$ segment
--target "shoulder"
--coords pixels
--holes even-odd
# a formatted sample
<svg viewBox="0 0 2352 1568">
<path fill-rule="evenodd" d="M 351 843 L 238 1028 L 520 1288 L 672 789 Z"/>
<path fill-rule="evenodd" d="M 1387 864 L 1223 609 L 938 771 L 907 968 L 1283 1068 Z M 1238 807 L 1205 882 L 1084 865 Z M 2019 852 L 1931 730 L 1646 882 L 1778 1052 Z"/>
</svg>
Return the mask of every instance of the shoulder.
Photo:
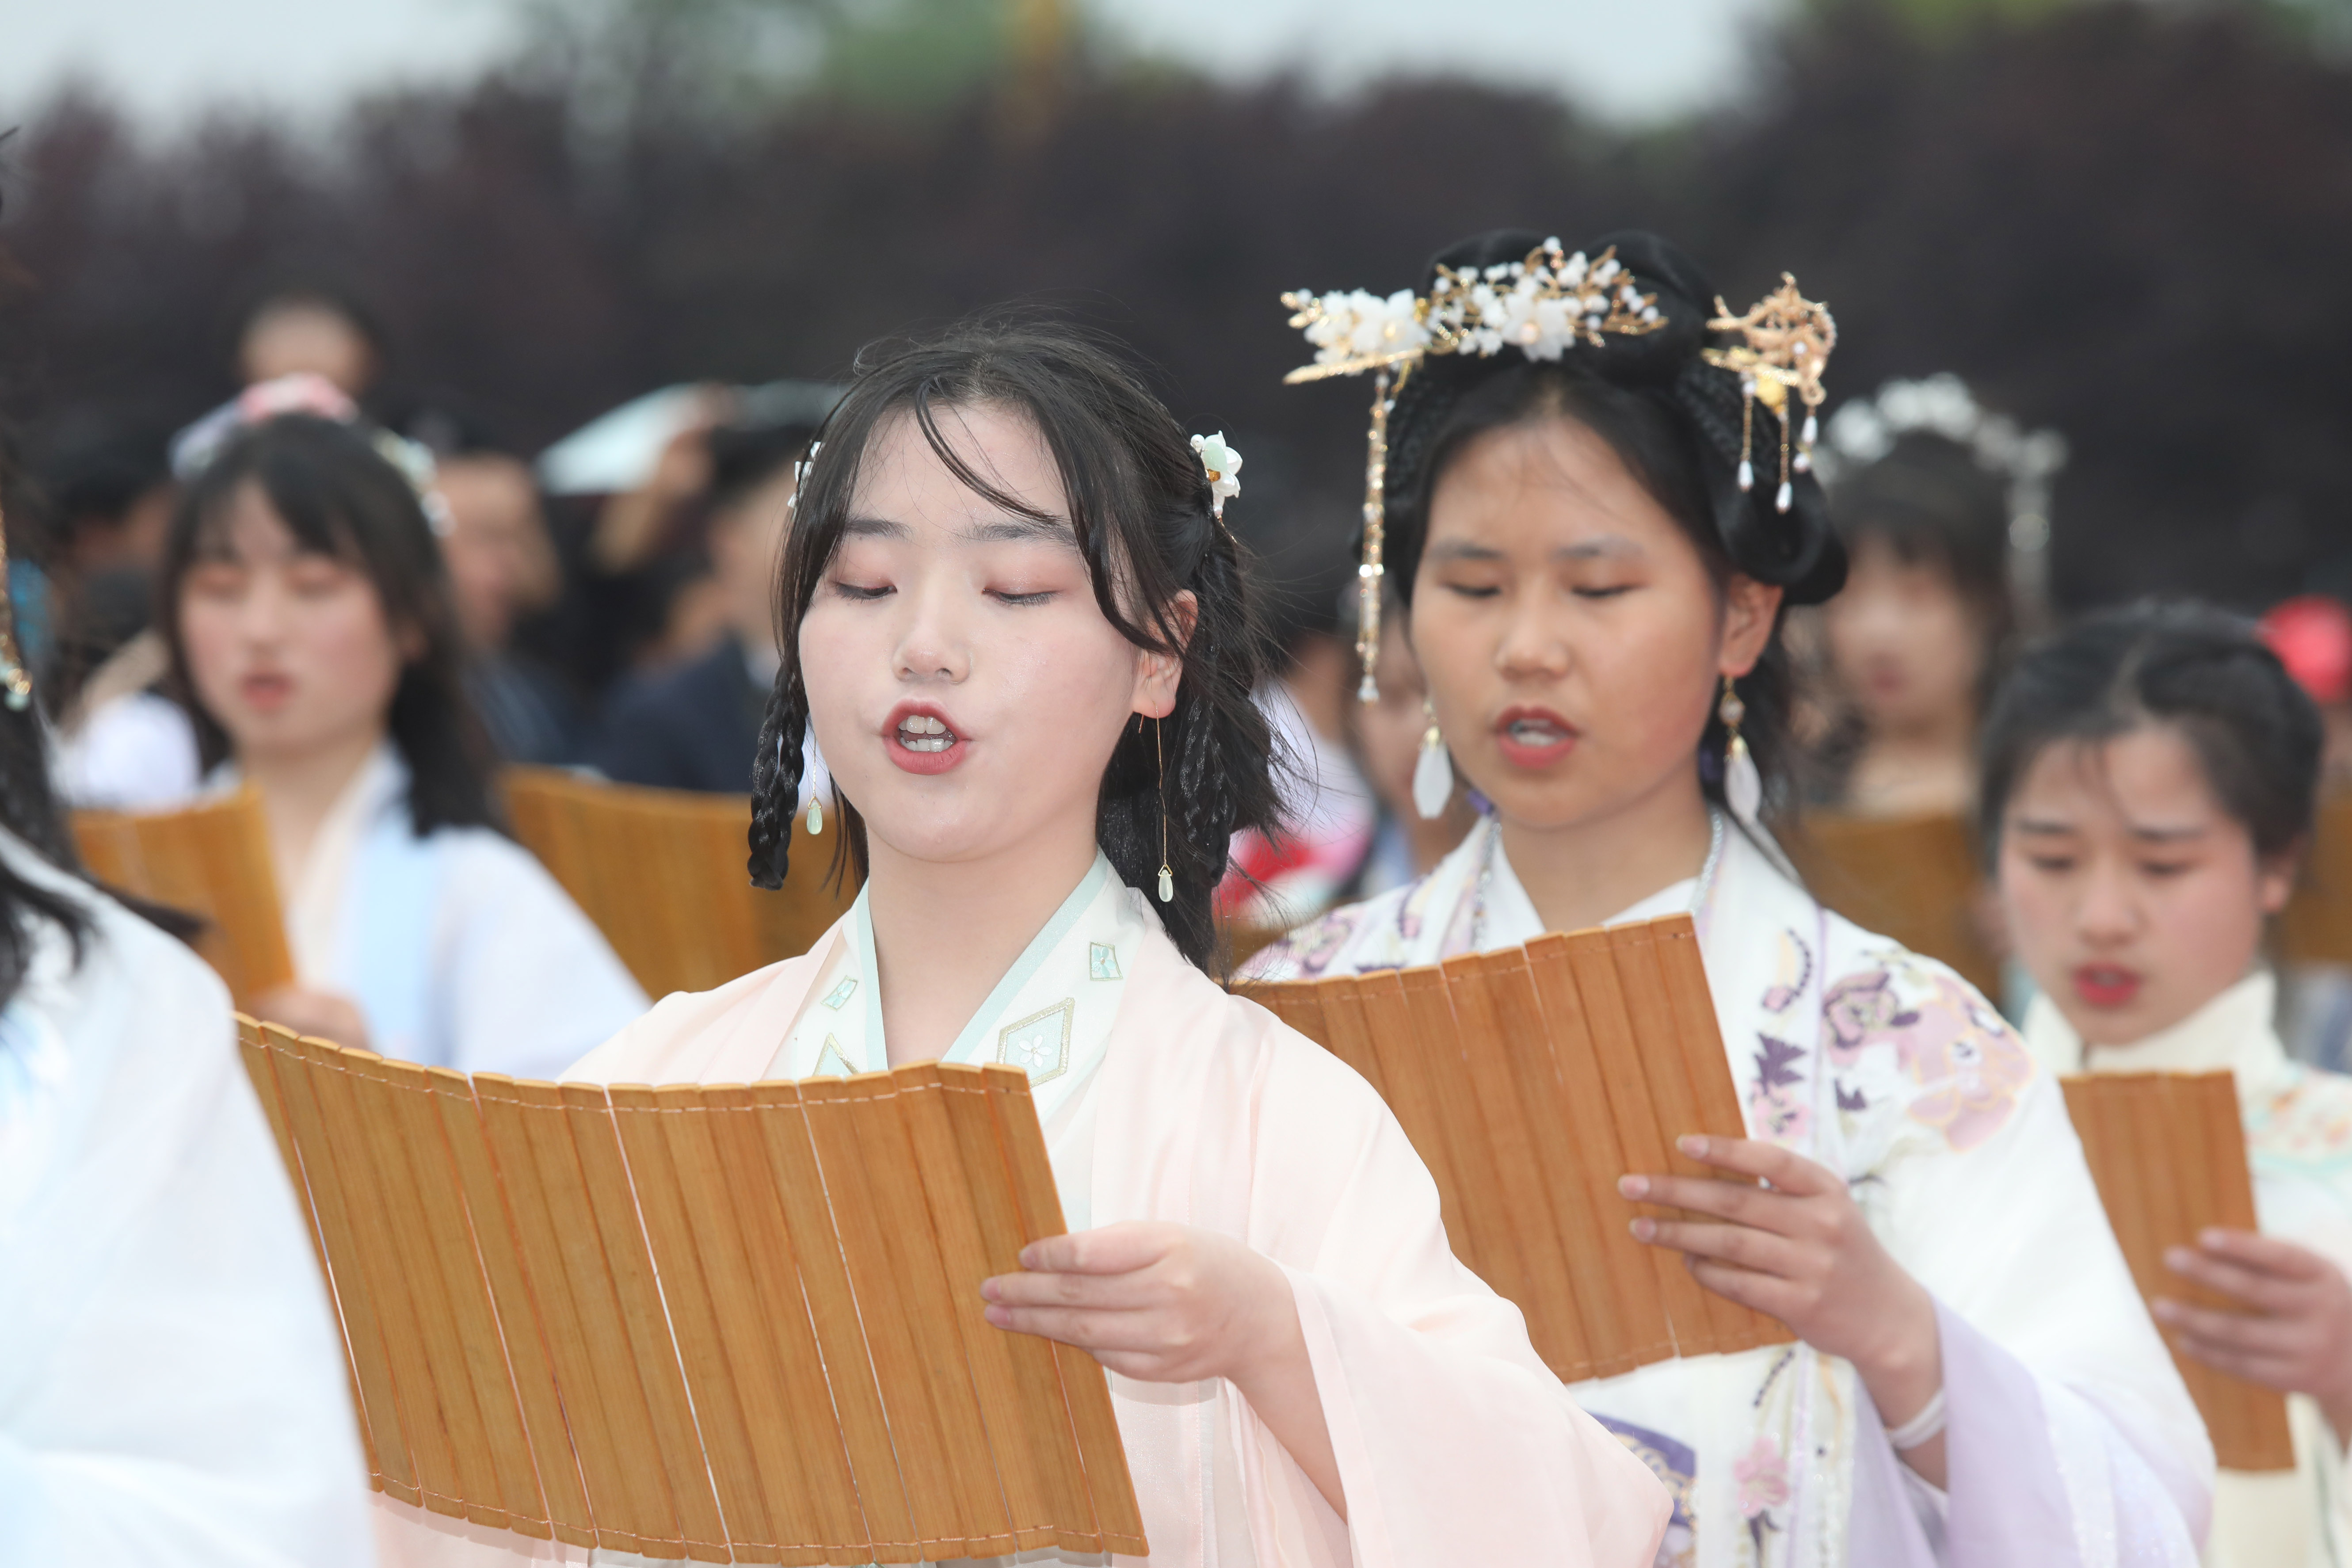
<svg viewBox="0 0 2352 1568">
<path fill-rule="evenodd" d="M 615 721 L 659 721 L 674 714 L 681 702 L 700 706 L 729 696 L 747 679 L 741 669 L 742 655 L 731 641 L 724 641 L 705 654 L 626 679 L 610 700 L 610 714 Z"/>
<path fill-rule="evenodd" d="M 2259 1164 L 2301 1173 L 2352 1174 L 2352 1078 L 2295 1063 L 2281 1077 L 2278 1088 L 2252 1110 L 2249 1131 L 2252 1153 Z"/>
<path fill-rule="evenodd" d="M 1427 883 L 1426 878 L 1363 901 L 1341 907 L 1295 928 L 1252 957 L 1240 970 L 1240 978 L 1255 981 L 1286 981 L 1350 973 L 1365 968 L 1397 967 L 1405 962 L 1406 944 L 1420 928 L 1409 917 L 1408 904 Z"/>
<path fill-rule="evenodd" d="M 1900 1110 L 1904 1121 L 1933 1134 L 1956 1153 L 1981 1147 L 2010 1124 L 2042 1074 L 2015 1030 L 1979 991 L 1945 964 L 1832 917 L 1824 966 L 1819 1046 L 1834 1083 L 1835 1105 L 1841 1117 L 1862 1118 L 1873 1110 Z"/>
</svg>

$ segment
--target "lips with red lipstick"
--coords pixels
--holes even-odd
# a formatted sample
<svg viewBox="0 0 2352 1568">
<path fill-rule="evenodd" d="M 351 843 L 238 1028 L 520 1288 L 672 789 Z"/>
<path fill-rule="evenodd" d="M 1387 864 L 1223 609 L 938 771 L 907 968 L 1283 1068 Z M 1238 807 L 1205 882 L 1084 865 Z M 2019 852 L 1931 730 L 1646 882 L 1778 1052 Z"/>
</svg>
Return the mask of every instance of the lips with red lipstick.
<svg viewBox="0 0 2352 1568">
<path fill-rule="evenodd" d="M 2105 963 L 2090 963 L 2077 966 L 2071 976 L 2077 997 L 2087 1005 L 2096 1008 L 2117 1008 L 2126 1005 L 2135 999 L 2144 981 L 2138 973 L 2120 965 Z"/>
<path fill-rule="evenodd" d="M 892 761 L 905 772 L 928 775 L 944 773 L 958 765 L 967 752 L 964 739 L 943 712 L 926 703 L 903 703 L 893 710 L 886 724 L 885 742 Z"/>
<path fill-rule="evenodd" d="M 1507 762 L 1522 768 L 1539 769 L 1552 765 L 1568 756 L 1577 743 L 1580 733 L 1562 717 L 1549 710 L 1523 705 L 1505 709 L 1494 726 L 1498 749 Z"/>
<path fill-rule="evenodd" d="M 255 671 L 243 676 L 236 684 L 239 699 L 252 710 L 269 713 L 283 706 L 294 693 L 294 681 L 289 674 L 274 671 Z"/>
</svg>

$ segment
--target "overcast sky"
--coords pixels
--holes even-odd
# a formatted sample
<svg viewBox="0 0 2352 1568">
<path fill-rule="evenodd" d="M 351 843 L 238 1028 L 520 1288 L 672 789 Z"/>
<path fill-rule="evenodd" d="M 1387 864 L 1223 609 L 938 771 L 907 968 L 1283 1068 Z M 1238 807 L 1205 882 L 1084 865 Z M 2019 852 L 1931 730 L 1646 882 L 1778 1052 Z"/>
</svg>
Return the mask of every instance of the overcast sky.
<svg viewBox="0 0 2352 1568">
<path fill-rule="evenodd" d="M 1737 86 L 1746 29 L 1783 0 L 1083 0 L 1095 14 L 1144 46 L 1233 76 L 1252 76 L 1299 65 L 1334 88 L 1399 69 L 1453 70 L 1567 91 L 1595 111 L 1629 121 L 1658 118 L 1720 96 Z M 0 0 L 0 122 L 12 117 L 69 72 L 110 85 L 159 129 L 222 100 L 316 112 L 366 87 L 462 77 L 508 47 L 512 7 L 501 0 Z"/>
</svg>

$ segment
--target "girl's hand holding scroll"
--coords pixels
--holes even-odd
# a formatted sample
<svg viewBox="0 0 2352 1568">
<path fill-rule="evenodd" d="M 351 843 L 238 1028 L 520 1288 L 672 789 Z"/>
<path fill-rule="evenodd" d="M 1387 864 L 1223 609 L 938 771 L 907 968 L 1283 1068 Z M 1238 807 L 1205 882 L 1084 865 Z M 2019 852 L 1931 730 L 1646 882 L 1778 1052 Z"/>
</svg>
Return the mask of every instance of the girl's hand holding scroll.
<svg viewBox="0 0 2352 1568">
<path fill-rule="evenodd" d="M 1144 1381 L 1179 1383 L 1221 1378 L 1230 1381 L 1337 1510 L 1346 1514 L 1338 1472 L 1289 1279 L 1275 1263 L 1234 1238 L 1209 1230 L 1163 1223 L 1129 1222 L 1035 1241 L 1020 1255 L 1024 1272 L 991 1278 L 982 1285 L 987 1320 L 999 1328 L 1042 1336 L 1083 1349 L 1113 1372 Z"/>
<path fill-rule="evenodd" d="M 2216 1369 L 2283 1392 L 2306 1394 L 2317 1400 L 2340 1441 L 2352 1439 L 2352 1284 L 2334 1263 L 2321 1254 L 2280 1239 L 2236 1230 L 2211 1230 L 2200 1237 L 2200 1248 L 2176 1247 L 2167 1252 L 2167 1266 L 2185 1278 L 2245 1303 L 2249 1311 L 2212 1310 L 2162 1298 L 2153 1303 L 2154 1315 L 2174 1332 L 2181 1350 Z"/>
<path fill-rule="evenodd" d="M 1632 1233 L 1643 1241 L 1680 1250 L 1699 1283 L 1724 1297 L 1777 1318 L 1816 1350 L 1853 1363 L 1888 1428 L 1897 1427 L 1921 1414 L 1942 1385 L 1939 1332 L 1933 1299 L 1885 1249 L 1837 1174 L 1788 1150 L 1760 1141 L 1693 1136 L 1680 1139 L 1678 1148 L 1694 1160 L 1770 1184 L 1667 1175 L 1627 1175 L 1618 1184 L 1623 1196 L 1713 1216 L 1712 1220 L 1635 1218 Z M 1901 1453 L 1906 1463 L 1932 1483 L 1943 1482 L 1944 1444 L 1940 1435 Z"/>
</svg>

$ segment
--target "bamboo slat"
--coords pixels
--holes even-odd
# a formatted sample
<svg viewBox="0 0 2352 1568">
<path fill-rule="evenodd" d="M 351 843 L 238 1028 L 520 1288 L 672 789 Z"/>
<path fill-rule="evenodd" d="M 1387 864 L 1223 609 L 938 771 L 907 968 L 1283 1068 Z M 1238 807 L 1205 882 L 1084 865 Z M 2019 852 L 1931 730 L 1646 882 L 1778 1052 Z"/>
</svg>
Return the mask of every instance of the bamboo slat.
<svg viewBox="0 0 2352 1568">
<path fill-rule="evenodd" d="M 197 950 L 222 976 L 240 1007 L 295 979 L 258 794 L 250 789 L 169 814 L 134 814 L 89 810 L 73 812 L 71 825 L 78 852 L 95 879 L 121 891 L 199 916 L 206 922 L 195 940 Z"/>
<path fill-rule="evenodd" d="M 1025 1076 L 1014 1069 L 925 1065 L 861 1078 L 744 1086 L 561 1086 L 416 1068 L 243 1022 L 239 1042 L 308 1210 L 342 1322 L 375 1485 L 405 1503 L 541 1539 L 696 1561 L 844 1564 L 932 1561 L 1051 1548 L 1081 1554 L 1149 1552 L 1102 1370 L 1084 1352 L 987 1324 L 981 1281 L 1018 1268 L 1021 1249 L 1063 1225 Z"/>
<path fill-rule="evenodd" d="M 501 784 L 512 829 L 593 921 L 649 994 L 709 989 L 763 965 L 805 952 L 845 909 L 855 891 L 827 885 L 839 830 L 832 818 L 816 837 L 794 827 L 784 888 L 770 893 L 751 887 L 747 871 L 750 797 L 610 784 L 558 769 L 514 766 L 503 773 Z"/>
<path fill-rule="evenodd" d="M 2000 964 L 1978 929 L 1977 908 L 1984 879 L 1969 826 L 1960 816 L 1943 813 L 1882 818 L 1809 811 L 1788 844 L 1790 855 L 1821 902 L 1865 929 L 1947 963 L 1987 995 L 2000 992 Z"/>
<path fill-rule="evenodd" d="M 2352 965 L 2352 793 L 2334 795 L 2320 805 L 2301 883 L 2281 918 L 2279 935 L 2284 955 L 2293 963 Z"/>
<path fill-rule="evenodd" d="M 1701 1289 L 1675 1253 L 1634 1241 L 1627 1226 L 1638 1208 L 1619 1196 L 1615 1183 L 1629 1171 L 1718 1174 L 1675 1152 L 1675 1139 L 1693 1132 L 1737 1138 L 1747 1135 L 1689 917 L 1680 915 L 1605 930 L 1541 937 L 1526 945 L 1424 968 L 1244 987 L 1244 993 L 1349 1060 L 1364 1054 L 1377 1071 L 1364 1074 L 1384 1096 L 1437 1183 L 1449 1236 L 1465 1262 L 1523 1310 L 1536 1350 L 1565 1381 L 1613 1375 L 1661 1359 L 1747 1349 L 1791 1338 L 1784 1325 Z"/>
<path fill-rule="evenodd" d="M 2163 1263 L 2168 1248 L 2193 1246 L 2206 1228 L 2255 1229 L 2252 1190 L 2233 1075 L 2226 1071 L 2204 1074 L 2104 1074 L 2062 1079 L 2066 1100 L 2101 1197 L 2138 1289 L 2151 1301 L 2161 1296 L 2220 1310 L 2244 1311 L 2245 1304 L 2193 1284 Z M 2275 1391 L 2234 1378 L 2174 1349 L 2175 1362 L 2208 1426 L 2221 1468 L 2244 1471 L 2291 1470 L 2295 1464 L 2284 1396 Z"/>
</svg>

